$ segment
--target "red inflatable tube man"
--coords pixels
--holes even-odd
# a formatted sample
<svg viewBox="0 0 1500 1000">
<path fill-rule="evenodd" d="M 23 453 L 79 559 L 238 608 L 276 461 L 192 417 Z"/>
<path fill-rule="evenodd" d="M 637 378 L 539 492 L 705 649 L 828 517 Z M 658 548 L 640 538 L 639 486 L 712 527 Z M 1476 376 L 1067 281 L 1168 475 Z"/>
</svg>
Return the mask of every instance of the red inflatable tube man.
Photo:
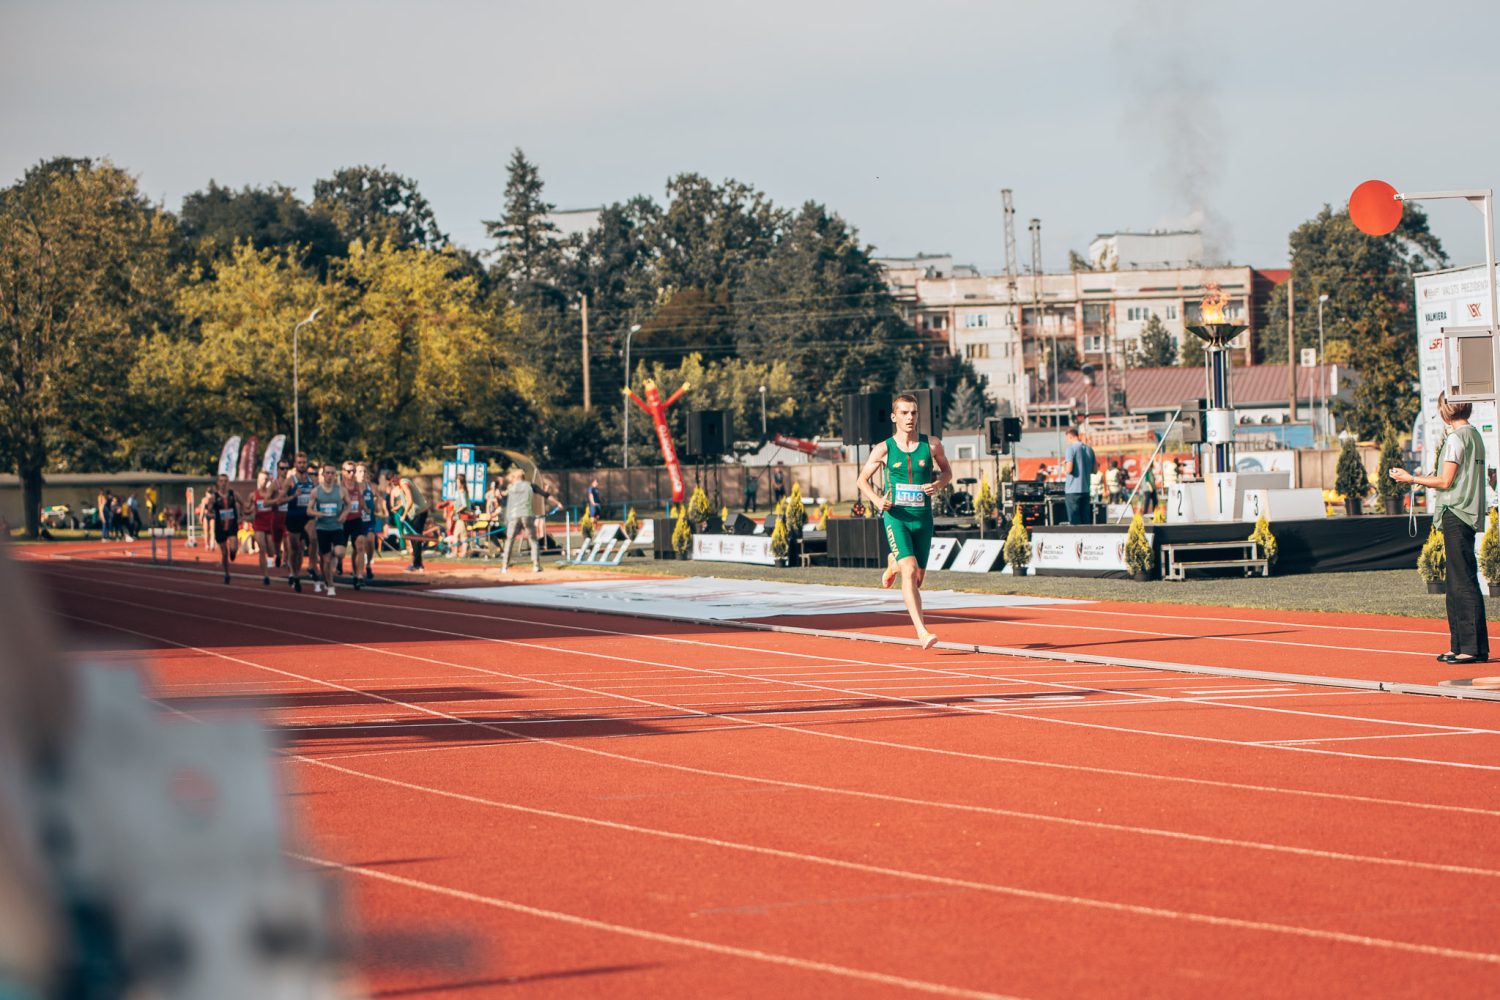
<svg viewBox="0 0 1500 1000">
<path fill-rule="evenodd" d="M 646 400 L 642 401 L 628 386 L 621 391 L 652 419 L 671 484 L 673 503 L 682 503 L 685 498 L 685 483 L 666 417 L 666 411 L 687 392 L 691 384 L 684 384 L 664 402 L 654 380 L 647 378 L 645 382 Z"/>
</svg>

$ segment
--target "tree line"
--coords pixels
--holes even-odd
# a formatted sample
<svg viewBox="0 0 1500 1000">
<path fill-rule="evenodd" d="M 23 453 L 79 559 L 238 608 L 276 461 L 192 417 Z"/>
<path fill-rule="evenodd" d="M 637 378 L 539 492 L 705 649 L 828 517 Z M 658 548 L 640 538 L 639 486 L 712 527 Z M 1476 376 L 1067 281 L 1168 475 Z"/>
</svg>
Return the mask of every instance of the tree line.
<svg viewBox="0 0 1500 1000">
<path fill-rule="evenodd" d="M 20 474 L 31 524 L 45 471 L 207 471 L 228 435 L 292 431 L 292 329 L 315 308 L 321 312 L 297 340 L 302 448 L 333 460 L 350 454 L 397 465 L 428 461 L 456 440 L 512 448 L 554 468 L 620 464 L 624 344 L 629 334 L 633 382 L 694 383 L 687 405 L 672 412 L 679 425 L 688 409 L 729 408 L 738 438 L 759 438 L 763 384 L 766 430 L 806 436 L 836 432 L 844 393 L 925 386 L 951 390 L 964 380 L 983 392 L 983 379 L 907 325 L 854 227 L 819 203 L 782 207 L 749 185 L 684 174 L 669 179 L 662 202 L 644 195 L 603 208 L 593 229 L 564 238 L 553 223 L 539 170 L 517 149 L 495 218 L 485 223 L 494 246 L 478 253 L 452 244 L 414 181 L 380 167 L 352 166 L 316 182 L 309 202 L 282 185 L 233 189 L 211 182 L 172 211 L 147 199 L 130 173 L 107 160 L 59 158 L 41 162 L 0 194 L 0 340 L 8 356 L 0 386 L 0 465 Z M 657 448 L 649 422 L 637 420 L 628 442 L 633 462 L 652 462 Z M 582 309 L 588 304 L 591 407 L 583 406 Z"/>
</svg>

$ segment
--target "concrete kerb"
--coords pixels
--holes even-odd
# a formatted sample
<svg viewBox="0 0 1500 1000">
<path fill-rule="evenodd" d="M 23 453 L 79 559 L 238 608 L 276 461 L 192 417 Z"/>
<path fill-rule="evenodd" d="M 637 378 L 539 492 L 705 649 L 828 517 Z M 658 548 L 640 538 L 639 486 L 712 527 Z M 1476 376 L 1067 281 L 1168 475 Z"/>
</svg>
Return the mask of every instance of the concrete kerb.
<svg viewBox="0 0 1500 1000">
<path fill-rule="evenodd" d="M 938 641 L 932 648 L 1068 663 L 1080 663 L 1108 666 L 1124 666 L 1155 671 L 1238 678 L 1277 683 L 1291 683 L 1390 693 L 1427 695 L 1462 700 L 1500 701 L 1500 691 L 1383 681 L 1371 679 L 1320 676 L 1125 658 L 1079 653 L 1063 653 L 977 644 Z M 709 627 L 722 627 L 917 647 L 921 644 L 913 638 L 750 621 L 711 619 L 588 607 L 587 612 L 637 619 L 658 620 Z M 440 593 L 429 591 L 426 596 L 484 604 L 504 603 L 455 593 Z"/>
</svg>

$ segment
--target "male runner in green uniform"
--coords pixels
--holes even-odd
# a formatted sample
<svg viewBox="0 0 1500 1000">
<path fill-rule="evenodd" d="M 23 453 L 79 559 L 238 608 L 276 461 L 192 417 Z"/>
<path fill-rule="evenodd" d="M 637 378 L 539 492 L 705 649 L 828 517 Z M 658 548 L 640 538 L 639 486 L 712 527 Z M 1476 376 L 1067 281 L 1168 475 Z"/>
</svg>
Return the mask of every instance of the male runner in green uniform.
<svg viewBox="0 0 1500 1000">
<path fill-rule="evenodd" d="M 874 446 L 857 482 L 860 490 L 882 514 L 883 525 L 891 550 L 881 587 L 890 588 L 898 571 L 901 577 L 903 598 L 924 650 L 936 642 L 938 637 L 927 630 L 922 615 L 920 592 L 933 535 L 931 498 L 952 479 L 952 471 L 940 441 L 916 433 L 918 400 L 911 394 L 900 394 L 893 401 L 892 418 L 896 429 L 892 437 Z M 877 490 L 872 480 L 883 469 L 883 492 Z"/>
</svg>

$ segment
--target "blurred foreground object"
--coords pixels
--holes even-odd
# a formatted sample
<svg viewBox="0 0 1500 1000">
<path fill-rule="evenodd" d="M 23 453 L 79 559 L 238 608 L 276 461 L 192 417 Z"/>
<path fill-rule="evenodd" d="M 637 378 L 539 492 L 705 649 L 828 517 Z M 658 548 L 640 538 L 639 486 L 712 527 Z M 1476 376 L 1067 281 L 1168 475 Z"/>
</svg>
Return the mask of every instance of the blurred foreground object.
<svg viewBox="0 0 1500 1000">
<path fill-rule="evenodd" d="M 349 998 L 331 875 L 313 872 L 288 858 L 273 747 L 261 724 L 249 715 L 200 719 L 168 716 L 146 697 L 137 668 L 119 663 L 68 663 L 58 652 L 20 568 L 0 553 L 0 698 L 4 698 L 5 737 L 0 742 L 0 846 L 0 996 L 89 998 L 140 997 L 269 1000 Z"/>
</svg>

